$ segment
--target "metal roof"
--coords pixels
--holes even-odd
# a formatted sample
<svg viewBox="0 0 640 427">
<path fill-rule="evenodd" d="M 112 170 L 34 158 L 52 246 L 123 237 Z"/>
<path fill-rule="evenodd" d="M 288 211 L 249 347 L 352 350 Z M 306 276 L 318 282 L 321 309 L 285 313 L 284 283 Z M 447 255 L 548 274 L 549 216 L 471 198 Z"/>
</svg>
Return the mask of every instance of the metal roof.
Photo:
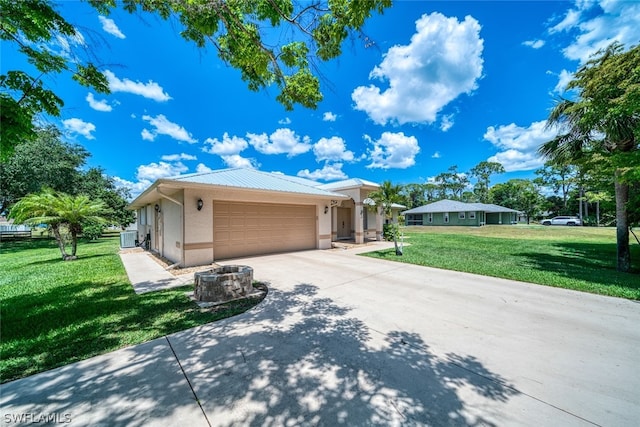
<svg viewBox="0 0 640 427">
<path fill-rule="evenodd" d="M 320 185 L 319 187 L 326 190 L 336 190 L 352 188 L 365 187 L 371 187 L 378 188 L 379 184 L 369 181 L 357 178 L 353 178 L 351 179 L 343 180 Z"/>
<path fill-rule="evenodd" d="M 457 212 L 482 211 L 490 213 L 507 212 L 519 212 L 516 210 L 493 204 L 473 203 L 467 203 L 445 199 L 405 211 L 402 214 L 436 213 L 447 212 Z"/>
<path fill-rule="evenodd" d="M 483 210 L 486 212 L 492 213 L 505 212 L 513 212 L 518 213 L 519 211 L 509 208 L 498 205 L 492 204 L 475 203 L 470 205 L 478 206 L 479 210 Z"/>
<path fill-rule="evenodd" d="M 134 206 L 151 192 L 155 188 L 164 184 L 171 186 L 186 187 L 190 184 L 209 185 L 219 187 L 225 187 L 250 190 L 258 190 L 272 192 L 292 193 L 304 195 L 335 199 L 346 199 L 345 195 L 319 188 L 317 182 L 273 172 L 264 172 L 253 169 L 243 168 L 231 168 L 202 173 L 195 173 L 164 178 L 157 180 L 129 205 Z"/>
</svg>

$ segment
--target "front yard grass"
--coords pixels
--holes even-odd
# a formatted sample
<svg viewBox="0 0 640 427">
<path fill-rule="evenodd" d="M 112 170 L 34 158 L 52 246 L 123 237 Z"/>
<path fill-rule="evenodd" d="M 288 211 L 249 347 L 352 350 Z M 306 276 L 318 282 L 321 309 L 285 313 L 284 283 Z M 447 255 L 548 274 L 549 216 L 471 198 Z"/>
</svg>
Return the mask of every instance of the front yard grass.
<svg viewBox="0 0 640 427">
<path fill-rule="evenodd" d="M 632 274 L 616 272 L 616 234 L 614 228 L 576 227 L 552 227 L 516 225 L 511 226 L 457 227 L 403 227 L 406 244 L 403 256 L 396 256 L 394 250 L 378 251 L 364 255 L 397 261 L 445 269 L 503 278 L 629 299 L 640 300 L 640 272 L 637 267 Z M 632 263 L 635 267 L 640 263 L 640 246 L 632 239 L 631 244 Z"/>
<path fill-rule="evenodd" d="M 79 260 L 63 262 L 55 241 L 47 239 L 36 239 L 28 241 L 2 242 L 0 249 L 0 302 L 1 316 L 0 367 L 1 381 L 6 382 L 124 347 L 144 342 L 178 331 L 238 314 L 255 305 L 255 301 L 230 303 L 226 309 L 215 312 L 202 310 L 185 295 L 191 286 L 139 295 L 134 293 L 118 254 L 119 242 L 117 237 L 99 239 L 96 243 L 81 243 L 78 250 Z"/>
</svg>

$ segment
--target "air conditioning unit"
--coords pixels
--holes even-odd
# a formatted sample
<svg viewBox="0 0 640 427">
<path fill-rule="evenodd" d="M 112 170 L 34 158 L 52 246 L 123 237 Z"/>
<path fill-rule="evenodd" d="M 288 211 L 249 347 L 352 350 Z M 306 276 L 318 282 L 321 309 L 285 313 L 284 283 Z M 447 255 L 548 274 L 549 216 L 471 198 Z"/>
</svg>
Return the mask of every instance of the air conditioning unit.
<svg viewBox="0 0 640 427">
<path fill-rule="evenodd" d="M 134 248 L 136 245 L 137 235 L 137 231 L 125 231 L 120 233 L 120 247 L 123 248 Z"/>
</svg>

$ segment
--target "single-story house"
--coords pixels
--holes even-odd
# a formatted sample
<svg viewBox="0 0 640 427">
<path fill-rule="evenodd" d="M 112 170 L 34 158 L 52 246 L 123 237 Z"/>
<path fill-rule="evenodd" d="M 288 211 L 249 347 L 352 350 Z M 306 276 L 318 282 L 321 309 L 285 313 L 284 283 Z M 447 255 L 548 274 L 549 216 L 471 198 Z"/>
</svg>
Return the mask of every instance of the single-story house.
<svg viewBox="0 0 640 427">
<path fill-rule="evenodd" d="M 517 223 L 519 211 L 501 206 L 492 204 L 476 203 L 467 203 L 450 200 L 442 200 L 401 212 L 405 218 L 406 225 L 480 226 L 491 224 L 513 224 Z"/>
<path fill-rule="evenodd" d="M 379 188 L 378 184 L 358 179 L 353 179 L 325 184 L 302 178 L 250 169 L 234 168 L 159 179 L 130 203 L 129 208 L 137 211 L 138 242 L 145 242 L 151 250 L 182 266 L 201 265 L 224 259 L 272 253 L 312 249 L 330 249 L 333 241 L 347 239 L 362 244 L 367 239 L 382 240 L 383 216 L 379 209 L 368 207 L 368 195 Z M 404 208 L 397 207 L 396 212 Z"/>
</svg>

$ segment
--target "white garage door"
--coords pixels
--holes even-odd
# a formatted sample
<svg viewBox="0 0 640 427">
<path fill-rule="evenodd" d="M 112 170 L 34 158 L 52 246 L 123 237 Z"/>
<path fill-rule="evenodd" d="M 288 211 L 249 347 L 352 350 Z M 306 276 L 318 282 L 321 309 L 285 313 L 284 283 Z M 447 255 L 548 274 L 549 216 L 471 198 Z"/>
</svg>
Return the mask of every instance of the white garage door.
<svg viewBox="0 0 640 427">
<path fill-rule="evenodd" d="M 246 203 L 213 201 L 214 259 L 218 260 L 238 257 L 271 253 L 311 249 L 316 248 L 316 206 L 300 205 L 290 205 L 255 203 Z"/>
</svg>

